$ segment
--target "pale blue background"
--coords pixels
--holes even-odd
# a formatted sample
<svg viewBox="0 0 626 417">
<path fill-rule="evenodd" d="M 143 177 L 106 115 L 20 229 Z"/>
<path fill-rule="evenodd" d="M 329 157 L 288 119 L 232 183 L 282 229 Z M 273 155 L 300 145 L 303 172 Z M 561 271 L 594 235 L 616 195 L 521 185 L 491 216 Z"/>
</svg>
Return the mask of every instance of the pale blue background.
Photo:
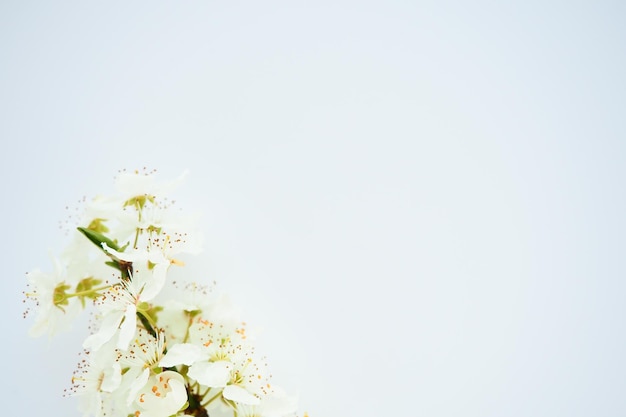
<svg viewBox="0 0 626 417">
<path fill-rule="evenodd" d="M 384 416 L 626 416 L 625 212 L 626 3 L 617 1 L 517 1 L 513 2 L 379 1 L 204 1 L 139 1 L 3 1 L 0 5 L 0 110 L 3 258 L 2 289 L 3 415 L 78 416 L 75 401 L 61 398 L 75 364 L 83 330 L 48 342 L 25 336 L 31 321 L 21 319 L 24 272 L 37 267 L 49 269 L 48 252 L 57 253 L 65 242 L 58 226 L 79 198 L 110 190 L 112 177 L 119 168 L 156 167 L 164 180 L 190 168 L 191 174 L 177 200 L 203 213 L 207 243 L 205 280 L 215 280 L 242 305 L 250 323 L 265 326 L 261 344 L 277 382 L 300 395 L 301 408 L 313 417 Z"/>
</svg>

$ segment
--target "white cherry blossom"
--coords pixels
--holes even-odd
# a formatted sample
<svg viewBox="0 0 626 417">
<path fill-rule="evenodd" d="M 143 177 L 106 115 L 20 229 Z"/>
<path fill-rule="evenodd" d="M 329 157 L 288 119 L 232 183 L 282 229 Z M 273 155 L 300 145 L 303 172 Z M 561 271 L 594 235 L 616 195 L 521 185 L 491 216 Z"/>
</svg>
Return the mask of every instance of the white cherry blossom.
<svg viewBox="0 0 626 417">
<path fill-rule="evenodd" d="M 35 321 L 29 331 L 30 336 L 36 337 L 45 334 L 51 337 L 58 333 L 69 329 L 73 321 L 78 315 L 82 308 L 79 300 L 75 297 L 67 297 L 67 293 L 70 293 L 77 282 L 66 275 L 64 266 L 61 260 L 54 258 L 54 273 L 47 273 L 37 269 L 27 273 L 28 287 L 25 293 L 27 298 L 35 303 L 34 309 L 36 316 Z"/>
<path fill-rule="evenodd" d="M 189 171 L 185 171 L 177 178 L 173 180 L 161 182 L 158 181 L 155 172 L 141 172 L 137 170 L 132 172 L 122 172 L 118 174 L 115 180 L 115 187 L 118 197 L 125 201 L 131 198 L 144 195 L 149 196 L 165 196 L 178 187 L 187 177 Z"/>
<path fill-rule="evenodd" d="M 129 271 L 131 276 L 131 280 L 136 282 L 141 286 L 142 300 L 147 301 L 151 300 L 159 294 L 163 287 L 166 281 L 167 271 L 172 262 L 164 256 L 162 252 L 158 251 L 134 250 L 129 250 L 126 252 L 119 252 L 103 244 L 103 249 L 117 260 L 126 262 L 132 264 L 132 271 Z"/>
<path fill-rule="evenodd" d="M 134 416 L 139 417 L 169 417 L 176 414 L 185 404 L 188 400 L 184 377 L 175 371 L 166 371 L 149 377 L 144 386 L 140 389 L 134 402 L 136 409 Z"/>
<path fill-rule="evenodd" d="M 181 417 L 188 415 L 219 417 L 291 417 L 295 415 L 297 401 L 272 383 L 266 359 L 257 355 L 250 332 L 234 302 L 227 296 L 214 296 L 212 288 L 194 282 L 184 285 L 172 283 L 173 277 L 180 281 L 198 277 L 183 277 L 188 271 L 178 267 L 201 250 L 201 236 L 193 218 L 181 211 L 167 195 L 183 181 L 185 174 L 170 182 L 157 181 L 153 171 L 121 172 L 117 177 L 113 194 L 96 198 L 87 203 L 72 241 L 54 262 L 55 268 L 51 274 L 35 270 L 28 274 L 27 298 L 35 302 L 36 319 L 30 334 L 53 334 L 68 327 L 74 317 L 84 308 L 92 309 L 91 333 L 83 342 L 85 357 L 74 374 L 68 395 L 79 397 L 79 407 L 84 417 Z"/>
<path fill-rule="evenodd" d="M 252 405 L 240 403 L 236 405 L 237 415 L 239 417 L 281 417 L 294 416 L 297 411 L 297 398 L 288 396 L 280 388 L 274 388 L 274 392 L 262 397 L 257 405 Z"/>
<path fill-rule="evenodd" d="M 161 368 L 157 365 L 164 355 L 165 349 L 165 342 L 163 332 L 157 332 L 155 337 L 146 330 L 142 328 L 138 328 L 134 339 L 127 350 L 116 349 L 117 356 L 116 360 L 124 370 L 120 387 L 120 395 L 121 401 L 126 407 L 131 407 L 139 392 L 145 386 L 151 375 L 161 371 Z"/>
<path fill-rule="evenodd" d="M 134 335 L 137 327 L 137 306 L 142 300 L 141 295 L 143 288 L 143 284 L 136 280 L 125 280 L 109 288 L 97 302 L 100 318 L 99 329 L 84 341 L 83 345 L 84 349 L 97 350 L 114 337 L 117 336 L 117 347 L 125 350 L 128 346 Z"/>
<path fill-rule="evenodd" d="M 122 379 L 122 370 L 119 362 L 115 360 L 115 352 L 110 344 L 96 352 L 89 353 L 86 359 L 80 362 L 72 378 L 72 387 L 68 394 L 72 396 L 78 396 L 80 400 L 79 407 L 85 417 L 90 416 L 100 417 L 111 413 L 115 407 L 114 394 L 119 387 Z"/>
</svg>

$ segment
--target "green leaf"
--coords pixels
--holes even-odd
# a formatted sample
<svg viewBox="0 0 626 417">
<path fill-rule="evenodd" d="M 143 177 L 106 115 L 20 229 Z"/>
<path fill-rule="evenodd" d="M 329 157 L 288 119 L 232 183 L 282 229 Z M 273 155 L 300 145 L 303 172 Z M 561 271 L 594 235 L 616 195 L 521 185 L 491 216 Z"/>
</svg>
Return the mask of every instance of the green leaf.
<svg viewBox="0 0 626 417">
<path fill-rule="evenodd" d="M 154 329 L 146 317 L 139 312 L 137 312 L 137 316 L 146 330 L 154 337 L 156 338 L 157 336 L 156 330 Z"/>
<path fill-rule="evenodd" d="M 102 234 L 96 231 L 87 228 L 81 227 L 76 228 L 84 235 L 93 243 L 109 256 L 111 255 L 105 252 L 102 243 L 106 243 L 108 247 L 116 251 L 120 250 L 119 246 L 113 241 Z"/>
<path fill-rule="evenodd" d="M 114 261 L 106 261 L 105 264 L 119 270 L 121 270 L 121 268 L 118 262 Z"/>
</svg>

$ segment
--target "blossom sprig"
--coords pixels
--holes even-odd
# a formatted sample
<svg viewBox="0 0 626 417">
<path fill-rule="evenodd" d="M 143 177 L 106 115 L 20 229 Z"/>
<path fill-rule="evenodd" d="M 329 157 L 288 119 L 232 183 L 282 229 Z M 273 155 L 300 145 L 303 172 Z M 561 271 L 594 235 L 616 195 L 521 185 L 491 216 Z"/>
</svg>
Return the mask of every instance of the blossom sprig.
<svg viewBox="0 0 626 417">
<path fill-rule="evenodd" d="M 51 337 L 67 329 L 82 311 L 89 310 L 93 315 L 91 333 L 83 342 L 84 356 L 74 373 L 67 395 L 80 397 L 79 408 L 84 416 L 157 417 L 188 416 L 279 417 L 296 416 L 298 402 L 273 383 L 266 359 L 257 353 L 248 329 L 232 300 L 192 281 L 176 294 L 176 284 L 170 280 L 170 268 L 185 266 L 181 257 L 200 254 L 202 239 L 194 222 L 166 196 L 184 180 L 185 174 L 173 181 L 158 183 L 154 171 L 119 172 L 115 182 L 116 191 L 113 195 L 99 196 L 88 202 L 75 230 L 72 242 L 54 261 L 54 273 L 35 270 L 27 274 L 26 298 L 35 303 L 28 311 L 37 314 L 30 332 L 34 337 L 45 334 Z"/>
</svg>

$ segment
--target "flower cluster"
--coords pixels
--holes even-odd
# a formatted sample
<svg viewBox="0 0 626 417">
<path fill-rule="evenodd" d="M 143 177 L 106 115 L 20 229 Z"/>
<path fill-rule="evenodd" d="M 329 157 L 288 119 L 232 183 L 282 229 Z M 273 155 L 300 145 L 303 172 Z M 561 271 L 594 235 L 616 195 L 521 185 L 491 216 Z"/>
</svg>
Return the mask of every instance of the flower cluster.
<svg viewBox="0 0 626 417">
<path fill-rule="evenodd" d="M 170 270 L 183 267 L 182 257 L 201 252 L 201 239 L 192 221 L 174 206 L 168 195 L 183 179 L 184 175 L 174 181 L 163 183 L 157 182 L 154 171 L 121 171 L 116 178 L 116 191 L 113 196 L 98 197 L 87 203 L 70 244 L 54 262 L 54 272 L 48 273 L 37 270 L 28 273 L 27 299 L 34 301 L 35 321 L 31 329 L 32 336 L 47 334 L 51 336 L 67 328 L 82 311 L 89 309 L 93 315 L 90 335 L 83 341 L 84 354 L 72 378 L 72 385 L 66 393 L 80 397 L 80 408 L 85 416 L 156 417 L 187 416 L 281 417 L 296 415 L 296 400 L 272 384 L 265 358 L 258 355 L 236 307 L 228 297 L 215 295 L 208 288 L 192 282 L 185 285 L 173 283 Z"/>
</svg>

